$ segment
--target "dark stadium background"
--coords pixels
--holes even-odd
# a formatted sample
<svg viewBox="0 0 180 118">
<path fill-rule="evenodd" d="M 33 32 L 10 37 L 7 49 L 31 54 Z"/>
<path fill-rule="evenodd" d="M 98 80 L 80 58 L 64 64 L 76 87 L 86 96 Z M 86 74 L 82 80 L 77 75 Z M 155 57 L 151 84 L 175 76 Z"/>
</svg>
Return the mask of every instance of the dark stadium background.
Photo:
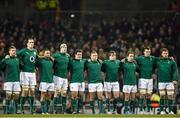
<svg viewBox="0 0 180 118">
<path fill-rule="evenodd" d="M 152 55 L 159 56 L 159 52 L 161 48 L 166 47 L 170 50 L 170 54 L 177 62 L 179 68 L 180 66 L 180 1 L 178 0 L 106 0 L 58 0 L 59 2 L 56 7 L 52 8 L 47 7 L 42 9 L 36 5 L 37 0 L 0 0 L 0 57 L 1 59 L 6 55 L 8 47 L 11 45 L 15 45 L 19 49 L 23 48 L 25 38 L 33 35 L 36 39 L 36 48 L 40 53 L 44 48 L 48 48 L 53 52 L 57 50 L 59 45 L 57 44 L 64 42 L 68 44 L 68 51 L 71 56 L 76 48 L 82 48 L 84 52 L 84 57 L 88 57 L 92 49 L 99 51 L 99 58 L 104 59 L 106 58 L 106 52 L 112 49 L 117 51 L 118 57 L 120 59 L 124 57 L 128 49 L 134 49 L 137 55 L 141 54 L 142 50 L 144 46 L 149 45 L 152 47 Z M 180 104 L 179 88 L 177 94 L 177 104 Z M 2 102 L 3 94 L 0 94 L 0 102 Z M 0 80 L 2 84 L 3 79 L 1 76 Z M 2 87 L 0 83 L 0 89 L 2 92 Z M 172 3 L 178 3 L 173 6 Z M 49 0 L 41 0 L 46 2 Z"/>
</svg>

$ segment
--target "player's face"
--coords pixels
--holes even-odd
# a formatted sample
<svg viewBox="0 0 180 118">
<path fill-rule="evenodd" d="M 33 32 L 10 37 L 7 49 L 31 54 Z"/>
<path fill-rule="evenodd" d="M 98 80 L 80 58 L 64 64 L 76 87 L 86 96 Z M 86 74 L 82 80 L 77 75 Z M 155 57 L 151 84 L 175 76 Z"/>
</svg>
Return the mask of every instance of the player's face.
<svg viewBox="0 0 180 118">
<path fill-rule="evenodd" d="M 162 57 L 164 58 L 168 58 L 169 56 L 169 55 L 168 51 L 163 51 L 161 54 Z"/>
<path fill-rule="evenodd" d="M 144 54 L 145 58 L 146 57 L 150 56 L 151 52 L 151 50 L 149 49 L 145 49 Z"/>
<path fill-rule="evenodd" d="M 96 61 L 98 58 L 98 54 L 96 53 L 91 53 L 91 59 L 92 61 Z"/>
<path fill-rule="evenodd" d="M 33 39 L 29 39 L 27 43 L 27 48 L 29 49 L 33 49 L 34 45 L 34 40 Z"/>
<path fill-rule="evenodd" d="M 16 49 L 15 48 L 12 48 L 9 50 L 9 54 L 11 57 L 16 56 Z"/>
<path fill-rule="evenodd" d="M 111 53 L 109 56 L 109 60 L 116 60 L 116 53 Z"/>
<path fill-rule="evenodd" d="M 82 59 L 82 52 L 77 52 L 75 55 L 75 59 Z"/>
<path fill-rule="evenodd" d="M 62 53 L 66 53 L 67 51 L 67 45 L 65 44 L 63 45 L 61 45 L 60 48 L 60 52 Z"/>
<path fill-rule="evenodd" d="M 134 54 L 132 54 L 130 53 L 127 58 L 129 62 L 130 61 L 133 61 L 134 59 Z"/>
<path fill-rule="evenodd" d="M 45 58 L 46 57 L 50 57 L 50 53 L 51 55 L 50 51 L 46 50 L 44 53 Z"/>
</svg>

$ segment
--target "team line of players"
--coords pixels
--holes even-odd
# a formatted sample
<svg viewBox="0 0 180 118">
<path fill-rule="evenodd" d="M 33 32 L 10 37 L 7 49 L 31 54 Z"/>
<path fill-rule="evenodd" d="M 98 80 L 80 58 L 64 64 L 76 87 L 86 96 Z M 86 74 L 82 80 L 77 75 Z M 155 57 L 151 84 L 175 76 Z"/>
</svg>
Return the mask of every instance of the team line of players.
<svg viewBox="0 0 180 118">
<path fill-rule="evenodd" d="M 71 109 L 73 113 L 79 113 L 82 106 L 83 101 L 82 97 L 85 90 L 84 75 L 85 71 L 88 81 L 89 103 L 93 114 L 95 114 L 95 96 L 97 96 L 99 113 L 104 113 L 103 102 L 103 91 L 105 91 L 106 113 L 116 112 L 117 104 L 124 103 L 124 113 L 128 114 L 134 111 L 132 106 L 136 105 L 135 96 L 139 90 L 140 96 L 138 102 L 140 109 L 140 113 L 146 112 L 150 113 L 151 109 L 151 105 L 150 97 L 152 93 L 153 85 L 153 81 L 152 76 L 155 64 L 157 72 L 159 94 L 161 98 L 160 103 L 160 113 L 164 114 L 167 112 L 164 107 L 168 105 L 168 113 L 173 114 L 172 110 L 174 98 L 174 84 L 177 84 L 178 75 L 178 71 L 176 63 L 173 59 L 169 58 L 169 51 L 165 48 L 162 49 L 158 58 L 150 55 L 151 51 L 149 47 L 144 48 L 144 55 L 135 57 L 134 52 L 129 50 L 127 53 L 127 57 L 121 61 L 116 58 L 116 51 L 109 51 L 109 59 L 102 61 L 98 61 L 98 55 L 96 51 L 92 51 L 90 55 L 90 59 L 82 59 L 82 50 L 78 49 L 75 51 L 74 58 L 71 58 L 67 53 L 67 45 L 63 43 L 60 46 L 60 50 L 52 55 L 49 49 L 45 49 L 42 56 L 38 56 L 36 49 L 34 49 L 34 38 L 27 38 L 27 47 L 21 50 L 16 53 L 16 47 L 12 46 L 9 49 L 9 54 L 0 62 L 0 70 L 4 72 L 5 74 L 4 90 L 6 91 L 6 108 L 5 113 L 9 113 L 10 111 L 9 107 L 11 99 L 13 99 L 15 113 L 17 113 L 19 96 L 21 93 L 20 100 L 20 107 L 21 113 L 24 113 L 24 105 L 28 95 L 29 107 L 30 113 L 34 113 L 34 104 L 36 80 L 36 67 L 38 68 L 40 81 L 39 90 L 41 93 L 41 98 L 40 98 L 42 114 L 48 113 L 49 106 L 52 98 L 53 98 L 53 112 L 57 113 L 58 108 L 59 96 L 61 96 L 62 113 L 66 113 L 66 101 L 68 85 L 71 93 Z M 121 97 L 118 79 L 119 77 L 119 71 L 122 71 L 123 77 L 123 97 Z M 102 83 L 101 71 L 105 73 L 105 81 Z M 71 77 L 69 83 L 67 77 L 69 70 Z M 113 111 L 111 111 L 110 101 L 113 101 Z M 136 73 L 139 69 L 139 79 L 136 78 Z M 143 109 L 146 105 L 147 109 Z"/>
</svg>

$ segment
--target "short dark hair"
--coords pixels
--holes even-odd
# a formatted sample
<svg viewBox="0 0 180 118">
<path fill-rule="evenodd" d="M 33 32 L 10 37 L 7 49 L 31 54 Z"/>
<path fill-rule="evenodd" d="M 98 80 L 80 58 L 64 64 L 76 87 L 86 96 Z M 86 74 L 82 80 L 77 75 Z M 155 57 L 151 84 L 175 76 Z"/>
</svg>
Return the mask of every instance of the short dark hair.
<svg viewBox="0 0 180 118">
<path fill-rule="evenodd" d="M 82 49 L 76 49 L 74 54 L 77 54 L 79 52 L 83 52 Z"/>
<path fill-rule="evenodd" d="M 16 47 L 12 45 L 12 46 L 9 47 L 9 51 L 12 49 L 16 49 Z"/>
<path fill-rule="evenodd" d="M 127 56 L 129 56 L 129 54 L 135 54 L 133 50 L 129 50 L 127 53 Z"/>
<path fill-rule="evenodd" d="M 25 42 L 27 44 L 29 40 L 33 40 L 34 42 L 35 38 L 34 36 L 27 36 Z"/>
<path fill-rule="evenodd" d="M 96 53 L 98 52 L 94 50 L 93 51 L 92 49 L 91 54 Z"/>
<path fill-rule="evenodd" d="M 151 50 L 151 47 L 149 46 L 147 46 L 143 48 L 143 51 L 147 50 Z"/>
<path fill-rule="evenodd" d="M 163 51 L 164 52 L 165 50 L 165 52 L 169 52 L 170 51 L 166 48 L 162 48 L 160 51 L 161 55 Z"/>
<path fill-rule="evenodd" d="M 111 54 L 115 54 L 117 53 L 113 50 L 112 50 L 110 51 L 109 52 L 109 57 Z"/>
</svg>

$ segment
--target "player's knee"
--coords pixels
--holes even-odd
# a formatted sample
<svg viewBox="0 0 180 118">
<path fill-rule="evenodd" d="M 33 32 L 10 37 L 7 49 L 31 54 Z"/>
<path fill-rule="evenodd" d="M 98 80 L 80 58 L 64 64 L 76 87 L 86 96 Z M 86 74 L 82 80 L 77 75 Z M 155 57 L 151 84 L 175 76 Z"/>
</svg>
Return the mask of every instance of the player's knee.
<svg viewBox="0 0 180 118">
<path fill-rule="evenodd" d="M 168 96 L 173 96 L 174 94 L 174 90 L 168 90 L 167 93 Z"/>
<path fill-rule="evenodd" d="M 13 98 L 16 99 L 18 99 L 20 94 L 20 92 L 14 92 L 13 94 Z"/>
<path fill-rule="evenodd" d="M 161 96 L 165 96 L 166 94 L 165 90 L 161 90 L 159 91 L 160 95 Z"/>
<path fill-rule="evenodd" d="M 140 94 L 146 95 L 144 94 L 148 93 L 146 91 L 146 89 L 141 89 L 139 90 Z"/>
<path fill-rule="evenodd" d="M 66 96 L 67 95 L 67 91 L 66 90 L 62 90 L 61 93 L 62 96 Z"/>
<path fill-rule="evenodd" d="M 27 92 L 29 88 L 29 86 L 27 85 L 22 85 L 22 90 L 23 92 Z"/>
<path fill-rule="evenodd" d="M 147 90 L 147 95 L 151 96 L 150 95 L 152 94 L 152 90 Z"/>
<path fill-rule="evenodd" d="M 32 86 L 29 86 L 30 91 L 34 92 L 35 90 L 35 85 L 30 85 Z"/>
<path fill-rule="evenodd" d="M 6 91 L 6 99 L 11 99 L 12 93 L 11 91 Z"/>
</svg>

